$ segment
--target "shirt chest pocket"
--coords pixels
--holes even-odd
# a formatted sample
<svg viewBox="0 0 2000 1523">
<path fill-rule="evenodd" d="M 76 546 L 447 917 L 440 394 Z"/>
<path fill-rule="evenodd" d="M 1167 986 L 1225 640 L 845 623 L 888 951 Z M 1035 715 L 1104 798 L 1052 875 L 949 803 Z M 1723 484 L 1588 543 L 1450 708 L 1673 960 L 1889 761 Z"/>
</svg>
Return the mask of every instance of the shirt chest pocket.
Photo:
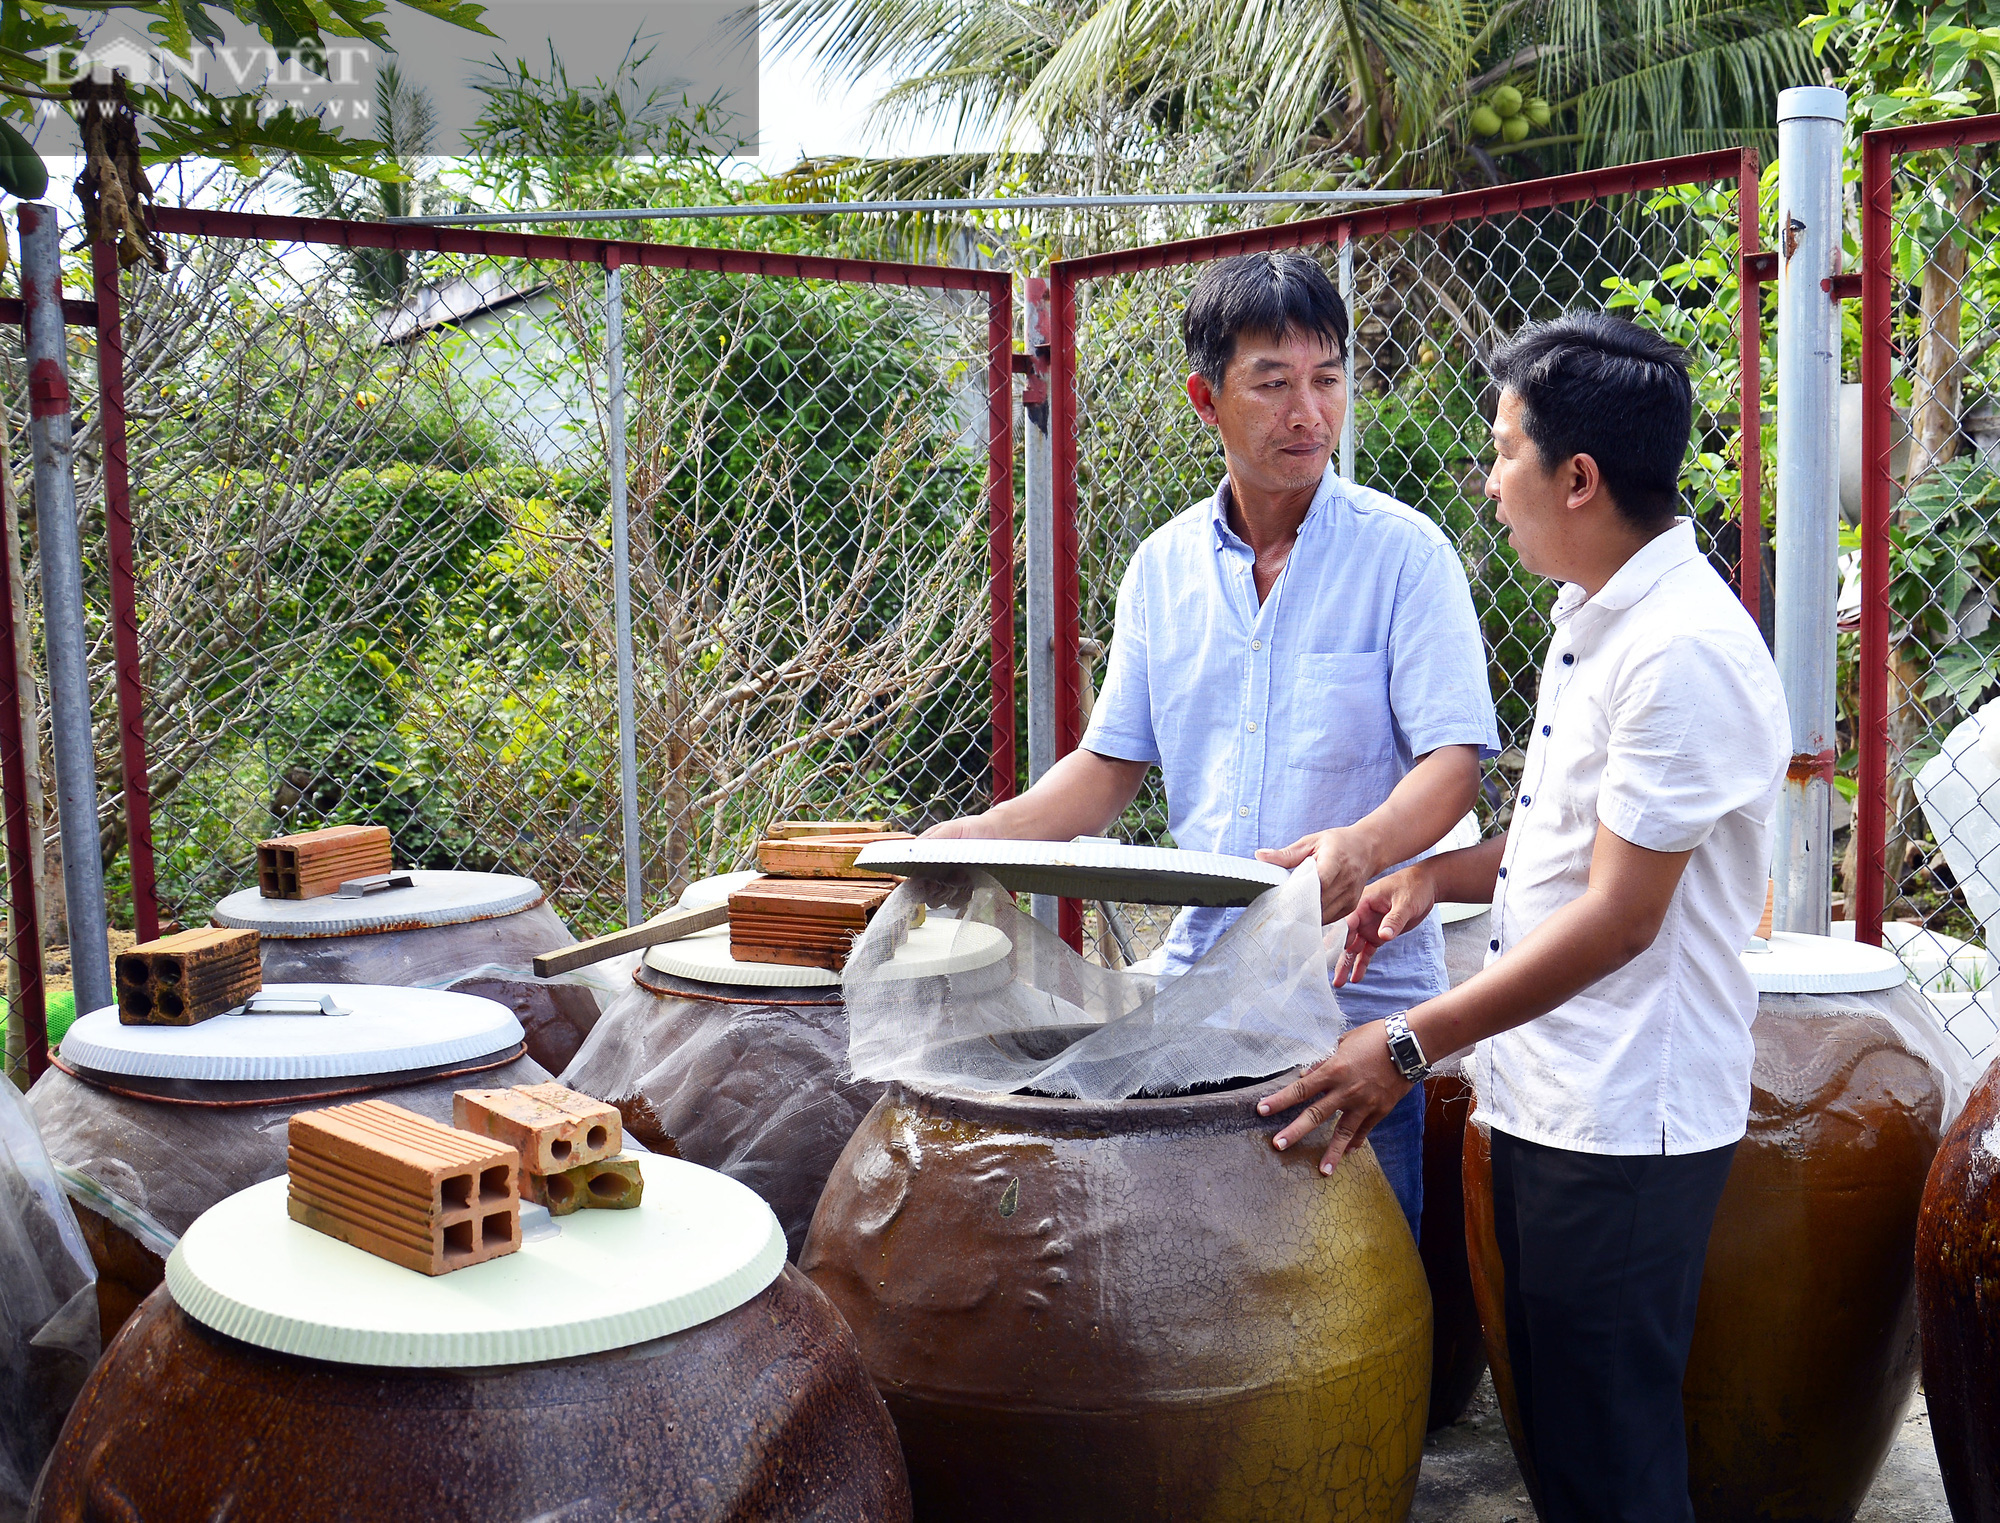
<svg viewBox="0 0 2000 1523">
<path fill-rule="evenodd" d="M 1388 651 L 1298 654 L 1286 665 L 1283 690 L 1274 695 L 1278 738 L 1287 766 L 1308 772 L 1341 773 L 1384 765 L 1395 757 L 1395 740 L 1388 688 Z"/>
</svg>

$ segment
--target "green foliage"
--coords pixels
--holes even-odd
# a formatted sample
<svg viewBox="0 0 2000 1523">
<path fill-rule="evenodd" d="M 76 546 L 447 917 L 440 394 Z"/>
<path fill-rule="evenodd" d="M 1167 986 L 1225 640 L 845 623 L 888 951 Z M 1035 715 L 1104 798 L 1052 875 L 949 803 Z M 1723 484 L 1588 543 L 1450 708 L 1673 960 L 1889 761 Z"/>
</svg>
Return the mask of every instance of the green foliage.
<svg viewBox="0 0 2000 1523">
<path fill-rule="evenodd" d="M 1850 107 L 1854 132 L 1907 122 L 1949 119 L 1994 111 L 2000 100 L 2000 5 L 1990 0 L 1961 0 L 1957 3 L 1920 5 L 1909 0 L 1829 0 L 1825 12 L 1807 18 L 1814 52 L 1838 69 L 1843 84 L 1855 96 Z"/>
</svg>

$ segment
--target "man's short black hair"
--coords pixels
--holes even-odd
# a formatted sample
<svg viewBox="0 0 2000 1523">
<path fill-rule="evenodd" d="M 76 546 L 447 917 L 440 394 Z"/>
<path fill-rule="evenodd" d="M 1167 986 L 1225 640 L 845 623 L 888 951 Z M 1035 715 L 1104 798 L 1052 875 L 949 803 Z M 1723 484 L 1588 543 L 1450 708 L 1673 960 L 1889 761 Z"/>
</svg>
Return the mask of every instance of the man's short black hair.
<svg viewBox="0 0 2000 1523">
<path fill-rule="evenodd" d="M 1498 384 L 1520 396 L 1522 425 L 1548 470 L 1579 454 L 1590 454 L 1617 509 L 1639 527 L 1658 528 L 1680 511 L 1679 475 L 1692 427 L 1692 390 L 1683 349 L 1632 322 L 1600 312 L 1583 311 L 1524 327 L 1491 355 L 1487 370 Z"/>
<path fill-rule="evenodd" d="M 1349 315 L 1338 292 L 1317 260 L 1298 251 L 1237 255 L 1204 266 L 1183 311 L 1183 337 L 1190 365 L 1214 387 L 1219 389 L 1241 333 L 1249 332 L 1281 338 L 1293 335 L 1318 336 L 1345 362 Z"/>
</svg>

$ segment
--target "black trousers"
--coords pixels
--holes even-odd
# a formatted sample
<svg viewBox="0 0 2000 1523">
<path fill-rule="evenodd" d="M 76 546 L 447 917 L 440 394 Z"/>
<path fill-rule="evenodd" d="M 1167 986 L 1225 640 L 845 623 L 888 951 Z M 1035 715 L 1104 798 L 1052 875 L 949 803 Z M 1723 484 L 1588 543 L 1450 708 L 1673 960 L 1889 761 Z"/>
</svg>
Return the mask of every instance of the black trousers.
<svg viewBox="0 0 2000 1523">
<path fill-rule="evenodd" d="M 1681 1391 L 1691 1341 L 1708 1238 L 1735 1146 L 1692 1155 L 1601 1155 L 1576 1152 L 1521 1140 L 1495 1129 L 1490 1133 L 1496 1230 L 1505 1279 L 1506 1341 L 1532 1473 L 1528 1478 L 1543 1523 L 1692 1523 Z"/>
</svg>

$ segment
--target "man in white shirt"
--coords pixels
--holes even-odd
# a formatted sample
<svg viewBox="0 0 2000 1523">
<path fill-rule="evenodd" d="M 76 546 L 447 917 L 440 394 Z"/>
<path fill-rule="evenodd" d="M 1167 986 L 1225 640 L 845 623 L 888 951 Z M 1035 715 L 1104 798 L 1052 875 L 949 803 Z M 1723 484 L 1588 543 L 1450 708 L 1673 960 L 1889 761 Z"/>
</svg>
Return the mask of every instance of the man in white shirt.
<svg viewBox="0 0 2000 1523">
<path fill-rule="evenodd" d="M 1789 755 L 1783 690 L 1757 629 L 1699 552 L 1690 522 L 1675 516 L 1693 399 L 1681 351 L 1637 326 L 1594 313 L 1525 328 L 1489 364 L 1501 388 L 1487 491 L 1524 567 L 1563 582 L 1515 813 L 1506 836 L 1418 863 L 1369 887 L 1350 918 L 1336 984 L 1363 978 L 1375 953 L 1441 901 L 1492 901 L 1494 932 L 1485 969 L 1456 989 L 1348 1034 L 1337 1053 L 1267 1103 L 1268 1114 L 1311 1102 L 1273 1141 L 1284 1149 L 1338 1115 L 1323 1167 L 1330 1172 L 1438 1057 L 1479 1044 L 1472 1066 L 1480 1119 L 1491 1127 L 1496 1224 L 1505 1279 L 1507 1340 L 1541 1519 L 1691 1523 L 1680 1396 L 1710 1226 L 1747 1115 L 1756 993 L 1738 958 L 1764 907 L 1773 813 Z"/>
</svg>

